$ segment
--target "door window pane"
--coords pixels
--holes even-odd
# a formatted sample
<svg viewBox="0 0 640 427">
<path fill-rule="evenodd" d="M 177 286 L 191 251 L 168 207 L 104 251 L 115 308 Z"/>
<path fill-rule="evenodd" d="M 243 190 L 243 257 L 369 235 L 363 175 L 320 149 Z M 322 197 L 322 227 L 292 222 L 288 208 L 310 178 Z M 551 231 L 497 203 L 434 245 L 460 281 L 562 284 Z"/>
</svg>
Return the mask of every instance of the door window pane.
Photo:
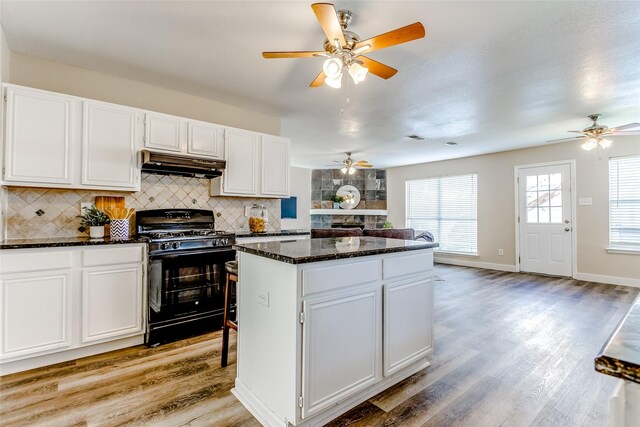
<svg viewBox="0 0 640 427">
<path fill-rule="evenodd" d="M 553 174 L 546 174 L 527 176 L 527 191 L 526 195 L 527 219 L 528 223 L 562 223 L 562 192 L 561 187 L 562 173 L 555 173 Z"/>
<path fill-rule="evenodd" d="M 538 190 L 548 190 L 549 188 L 549 176 L 548 174 L 544 174 L 542 175 L 538 175 Z"/>
<path fill-rule="evenodd" d="M 561 189 L 562 174 L 560 173 L 556 173 L 554 174 L 550 174 L 550 188 L 553 190 Z"/>
<path fill-rule="evenodd" d="M 535 191 L 538 189 L 537 184 L 537 176 L 528 176 L 526 177 L 527 181 L 526 183 L 527 185 L 527 191 Z"/>
<path fill-rule="evenodd" d="M 551 216 L 551 223 L 562 223 L 562 207 L 552 207 L 550 208 Z"/>
</svg>

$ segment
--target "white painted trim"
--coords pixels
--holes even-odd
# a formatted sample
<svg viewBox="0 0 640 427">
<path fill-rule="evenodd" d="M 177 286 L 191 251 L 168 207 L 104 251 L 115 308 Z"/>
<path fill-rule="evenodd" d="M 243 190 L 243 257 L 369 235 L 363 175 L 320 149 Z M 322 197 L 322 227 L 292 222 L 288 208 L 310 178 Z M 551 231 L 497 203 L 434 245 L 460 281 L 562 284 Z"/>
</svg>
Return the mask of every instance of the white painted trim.
<svg viewBox="0 0 640 427">
<path fill-rule="evenodd" d="M 386 210 L 362 209 L 311 209 L 310 212 L 311 215 L 375 215 L 386 216 L 389 212 Z"/>
<path fill-rule="evenodd" d="M 479 254 L 475 253 L 458 252 L 450 251 L 445 251 L 447 250 L 442 251 L 435 248 L 434 250 L 434 254 L 440 254 L 445 256 L 450 255 L 468 257 L 475 258 L 479 258 Z"/>
<path fill-rule="evenodd" d="M 515 265 L 491 263 L 470 260 L 464 259 L 458 259 L 442 257 L 439 257 L 437 252 L 434 257 L 434 262 L 437 263 L 471 267 L 494 270 L 510 272 L 517 272 Z"/>
<path fill-rule="evenodd" d="M 610 247 L 612 248 L 606 248 L 606 252 L 608 253 L 617 254 L 625 254 L 636 255 L 640 255 L 640 249 L 636 249 L 615 247 Z"/>
<path fill-rule="evenodd" d="M 606 284 L 628 286 L 640 288 L 640 279 L 621 277 L 612 276 L 600 275 L 585 273 L 577 273 L 575 278 L 578 280 L 594 282 L 602 283 Z"/>
<path fill-rule="evenodd" d="M 571 194 L 570 194 L 572 209 L 572 278 L 577 278 L 578 273 L 577 268 L 577 216 L 576 195 L 577 193 L 576 162 L 575 158 L 567 160 L 514 166 L 515 207 L 514 217 L 515 221 L 515 231 L 516 257 L 515 272 L 520 272 L 520 224 L 518 220 L 519 212 L 519 187 L 518 179 L 520 169 L 540 167 L 564 165 L 569 164 L 571 176 Z"/>
</svg>

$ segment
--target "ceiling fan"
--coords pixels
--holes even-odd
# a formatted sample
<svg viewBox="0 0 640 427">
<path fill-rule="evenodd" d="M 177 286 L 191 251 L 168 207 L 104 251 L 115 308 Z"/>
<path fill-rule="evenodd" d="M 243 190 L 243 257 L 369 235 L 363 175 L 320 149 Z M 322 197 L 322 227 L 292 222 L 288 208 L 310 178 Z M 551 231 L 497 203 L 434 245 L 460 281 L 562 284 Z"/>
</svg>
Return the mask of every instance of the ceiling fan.
<svg viewBox="0 0 640 427">
<path fill-rule="evenodd" d="M 340 88 L 342 83 L 342 71 L 346 69 L 356 85 L 363 80 L 368 72 L 385 79 L 389 78 L 396 74 L 398 70 L 362 55 L 369 52 L 408 42 L 425 36 L 425 29 L 421 23 L 417 22 L 362 41 L 357 34 L 346 29 L 352 19 L 352 13 L 347 10 L 336 11 L 333 4 L 327 3 L 316 3 L 311 6 L 326 36 L 322 51 L 303 51 L 263 52 L 262 56 L 267 59 L 278 58 L 294 58 L 323 57 L 327 58 L 323 65 L 323 69 L 311 83 L 309 87 L 319 87 L 325 83 L 334 88 Z"/>
<path fill-rule="evenodd" d="M 612 144 L 611 140 L 604 138 L 606 136 L 623 136 L 640 135 L 640 123 L 631 123 L 613 128 L 609 128 L 596 122 L 602 116 L 599 114 L 592 114 L 587 117 L 594 122 L 590 125 L 582 130 L 573 130 L 568 132 L 583 134 L 580 136 L 564 138 L 548 141 L 549 142 L 567 141 L 577 139 L 583 139 L 584 141 L 581 145 L 582 149 L 589 151 L 599 145 L 603 148 L 607 148 Z M 638 128 L 637 130 L 627 130 L 630 129 L 635 129 Z"/>
<path fill-rule="evenodd" d="M 365 160 L 355 160 L 351 158 L 351 152 L 346 152 L 347 158 L 341 161 L 333 161 L 343 166 L 342 167 L 341 171 L 343 174 L 347 174 L 351 175 L 355 173 L 356 168 L 371 168 L 374 166 Z"/>
</svg>

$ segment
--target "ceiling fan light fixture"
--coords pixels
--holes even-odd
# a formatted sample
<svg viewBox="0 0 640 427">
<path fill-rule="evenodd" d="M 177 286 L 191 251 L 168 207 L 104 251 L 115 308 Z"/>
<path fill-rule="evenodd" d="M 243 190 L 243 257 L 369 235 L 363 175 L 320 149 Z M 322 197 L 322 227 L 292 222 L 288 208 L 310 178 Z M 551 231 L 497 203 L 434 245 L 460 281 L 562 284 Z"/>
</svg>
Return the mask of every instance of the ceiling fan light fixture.
<svg viewBox="0 0 640 427">
<path fill-rule="evenodd" d="M 348 169 L 346 166 L 342 168 L 341 171 L 343 174 L 346 174 L 348 170 Z"/>
<path fill-rule="evenodd" d="M 349 175 L 353 175 L 355 173 L 356 169 L 352 166 L 351 165 L 348 169 L 348 173 Z"/>
<path fill-rule="evenodd" d="M 333 88 L 337 89 L 341 88 L 342 78 L 342 74 L 339 74 L 338 76 L 334 78 L 332 77 L 328 77 L 325 79 L 325 83 L 329 86 Z"/>
<path fill-rule="evenodd" d="M 581 146 L 581 148 L 587 151 L 589 151 L 593 149 L 597 146 L 597 142 L 596 139 L 592 138 L 588 138 Z"/>
<path fill-rule="evenodd" d="M 598 138 L 598 144 L 604 149 L 605 149 L 611 146 L 612 142 L 611 140 L 604 138 Z"/>
<path fill-rule="evenodd" d="M 368 68 L 364 67 L 358 63 L 354 61 L 349 67 L 348 71 L 351 77 L 356 85 L 364 80 L 368 72 Z"/>
<path fill-rule="evenodd" d="M 343 65 L 342 61 L 339 58 L 333 57 L 326 60 L 323 65 L 323 70 L 327 78 L 335 79 L 341 77 Z"/>
</svg>

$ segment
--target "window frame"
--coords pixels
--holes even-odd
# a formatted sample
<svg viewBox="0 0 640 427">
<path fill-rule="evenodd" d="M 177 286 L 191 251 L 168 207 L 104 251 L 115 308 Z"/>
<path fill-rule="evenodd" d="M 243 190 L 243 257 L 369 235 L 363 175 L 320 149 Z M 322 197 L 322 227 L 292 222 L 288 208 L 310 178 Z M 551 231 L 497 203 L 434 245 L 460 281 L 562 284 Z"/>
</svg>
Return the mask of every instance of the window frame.
<svg viewBox="0 0 640 427">
<path fill-rule="evenodd" d="M 640 164 L 640 154 L 631 154 L 633 155 L 615 156 L 609 157 L 608 162 L 607 179 L 608 177 L 607 186 L 608 193 L 607 204 L 608 222 L 607 226 L 608 236 L 608 246 L 605 250 L 609 253 L 636 254 L 640 254 L 640 244 L 620 242 L 613 242 L 612 239 L 613 232 L 612 223 L 612 204 L 621 200 L 617 196 L 615 200 L 612 197 L 612 163 L 621 159 L 636 159 Z M 636 169 L 638 172 L 638 176 L 637 180 L 640 184 L 640 169 Z M 617 188 L 619 192 L 620 183 L 618 180 L 616 189 Z M 640 203 L 638 209 L 640 210 Z"/>
</svg>

